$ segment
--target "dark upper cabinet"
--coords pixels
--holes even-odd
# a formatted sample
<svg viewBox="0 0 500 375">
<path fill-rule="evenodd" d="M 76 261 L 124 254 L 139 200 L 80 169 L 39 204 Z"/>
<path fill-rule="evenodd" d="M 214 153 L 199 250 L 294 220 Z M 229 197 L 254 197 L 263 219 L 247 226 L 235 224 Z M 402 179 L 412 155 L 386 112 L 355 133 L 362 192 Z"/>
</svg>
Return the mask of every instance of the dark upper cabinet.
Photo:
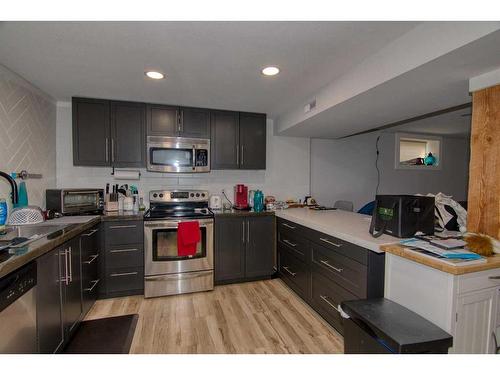
<svg viewBox="0 0 500 375">
<path fill-rule="evenodd" d="M 80 249 L 79 236 L 65 243 L 60 250 L 61 257 L 60 268 L 60 274 L 63 275 L 63 282 L 62 286 L 63 290 L 62 297 L 63 325 L 65 338 L 71 337 L 82 317 L 82 290 Z"/>
<path fill-rule="evenodd" d="M 210 138 L 210 110 L 200 108 L 180 107 L 180 129 L 179 136 L 185 137 L 198 138 Z"/>
<path fill-rule="evenodd" d="M 266 114 L 232 112 L 226 111 L 213 111 L 211 121 L 211 169 L 266 169 Z"/>
<path fill-rule="evenodd" d="M 73 98 L 72 103 L 73 131 L 73 164 L 79 166 L 110 166 L 110 101 L 104 100 L 81 98 Z"/>
<path fill-rule="evenodd" d="M 240 281 L 247 279 L 268 278 L 273 274 L 275 261 L 275 220 L 273 216 L 235 216 L 216 217 L 215 222 L 215 283 L 222 283 Z"/>
<path fill-rule="evenodd" d="M 239 159 L 241 169 L 266 169 L 266 114 L 246 113 L 240 113 L 239 121 L 240 127 L 240 155 Z"/>
<path fill-rule="evenodd" d="M 59 350 L 63 342 L 62 313 L 61 309 L 62 297 L 61 278 L 59 270 L 61 258 L 59 249 L 55 249 L 48 253 L 37 259 L 37 323 L 38 349 L 39 353 L 48 354 L 52 354 Z"/>
<path fill-rule="evenodd" d="M 245 275 L 250 278 L 267 276 L 273 274 L 273 269 L 275 256 L 275 220 L 273 216 L 267 216 L 265 217 L 249 217 L 247 220 L 247 239 L 245 257 Z"/>
<path fill-rule="evenodd" d="M 111 137 L 110 154 L 111 165 L 118 167 L 142 167 L 146 165 L 146 155 L 145 151 L 146 137 L 146 107 L 144 103 L 124 102 L 111 102 Z"/>
<path fill-rule="evenodd" d="M 245 274 L 245 257 L 244 234 L 246 222 L 243 218 L 235 217 L 224 217 L 215 219 L 215 281 L 219 282 L 244 278 Z"/>
<path fill-rule="evenodd" d="M 239 169 L 239 112 L 221 111 L 212 111 L 211 120 L 211 169 Z"/>
<path fill-rule="evenodd" d="M 179 123 L 179 108 L 174 106 L 163 105 L 147 104 L 147 136 L 178 136 L 180 126 Z"/>
</svg>

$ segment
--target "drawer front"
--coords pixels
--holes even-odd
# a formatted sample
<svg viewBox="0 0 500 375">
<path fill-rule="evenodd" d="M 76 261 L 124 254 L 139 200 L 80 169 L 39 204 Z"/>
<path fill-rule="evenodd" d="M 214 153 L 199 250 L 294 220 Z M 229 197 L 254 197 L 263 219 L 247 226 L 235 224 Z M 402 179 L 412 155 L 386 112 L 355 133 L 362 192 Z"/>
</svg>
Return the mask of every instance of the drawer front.
<svg viewBox="0 0 500 375">
<path fill-rule="evenodd" d="M 278 239 L 279 243 L 289 249 L 295 256 L 301 260 L 306 263 L 310 262 L 311 256 L 310 244 L 308 240 L 303 237 L 298 233 L 294 233 L 293 231 L 283 230 L 278 231 Z"/>
<path fill-rule="evenodd" d="M 322 274 L 342 286 L 350 292 L 362 298 L 366 298 L 367 290 L 367 266 L 366 266 L 327 248 L 313 244 L 313 263 Z"/>
<path fill-rule="evenodd" d="M 280 245 L 279 248 L 279 273 L 284 282 L 298 294 L 302 298 L 308 302 L 310 299 L 310 271 L 308 266 L 297 258 L 287 249 Z"/>
<path fill-rule="evenodd" d="M 106 249 L 106 269 L 122 268 L 131 267 L 142 267 L 144 263 L 144 257 L 143 244 L 133 244 L 135 245 L 114 246 Z"/>
<path fill-rule="evenodd" d="M 341 333 L 343 333 L 343 328 L 342 319 L 338 310 L 338 306 L 344 301 L 359 299 L 357 297 L 337 284 L 316 271 L 316 266 L 314 266 L 312 274 L 312 304 L 316 311 L 336 329 Z"/>
<path fill-rule="evenodd" d="M 310 231 L 308 235 L 310 236 L 310 240 L 319 245 L 334 251 L 344 256 L 352 259 L 367 266 L 368 262 L 368 254 L 369 250 L 339 239 L 335 237 L 319 232 L 314 231 Z"/>
<path fill-rule="evenodd" d="M 458 293 L 460 294 L 493 287 L 500 287 L 500 269 L 493 269 L 480 272 L 476 272 L 458 276 Z"/>
<path fill-rule="evenodd" d="M 82 261 L 93 255 L 100 253 L 99 249 L 100 247 L 100 227 L 97 225 L 90 229 L 80 235 L 81 247 L 81 251 Z"/>
<path fill-rule="evenodd" d="M 115 222 L 108 222 L 104 223 L 105 233 L 104 232 L 106 246 L 119 245 L 123 245 L 139 243 L 143 243 L 143 234 L 144 230 L 143 225 L 143 221 L 119 221 Z"/>
<path fill-rule="evenodd" d="M 279 218 L 278 217 L 277 224 L 277 228 L 278 232 L 285 232 L 294 233 L 298 236 L 300 236 L 304 237 L 309 230 L 309 229 L 305 227 L 290 221 Z"/>
<path fill-rule="evenodd" d="M 111 293 L 128 291 L 137 290 L 143 290 L 144 286 L 144 273 L 143 268 L 116 268 L 118 269 L 106 270 L 106 283 L 107 293 Z"/>
</svg>

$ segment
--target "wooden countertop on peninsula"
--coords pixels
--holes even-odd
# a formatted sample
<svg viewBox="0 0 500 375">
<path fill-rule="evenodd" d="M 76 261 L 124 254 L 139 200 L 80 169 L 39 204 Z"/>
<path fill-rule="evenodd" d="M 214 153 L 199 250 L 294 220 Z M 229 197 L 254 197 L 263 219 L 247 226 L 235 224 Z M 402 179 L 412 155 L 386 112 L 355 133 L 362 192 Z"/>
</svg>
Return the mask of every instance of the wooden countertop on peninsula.
<svg viewBox="0 0 500 375">
<path fill-rule="evenodd" d="M 421 254 L 399 244 L 380 245 L 381 250 L 413 261 L 433 268 L 450 274 L 459 275 L 493 269 L 500 268 L 500 255 L 489 256 L 486 263 L 461 266 L 454 266 L 429 257 Z"/>
</svg>

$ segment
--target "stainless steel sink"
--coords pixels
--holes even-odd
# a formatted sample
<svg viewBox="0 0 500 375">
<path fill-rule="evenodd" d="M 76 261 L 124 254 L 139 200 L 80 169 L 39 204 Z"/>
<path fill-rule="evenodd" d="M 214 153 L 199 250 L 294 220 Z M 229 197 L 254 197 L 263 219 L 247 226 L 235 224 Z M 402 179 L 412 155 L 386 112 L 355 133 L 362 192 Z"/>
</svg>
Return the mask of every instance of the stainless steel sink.
<svg viewBox="0 0 500 375">
<path fill-rule="evenodd" d="M 24 246 L 43 237 L 47 236 L 68 227 L 68 224 L 57 225 L 49 224 L 45 225 L 43 224 L 36 224 L 34 225 L 12 226 L 7 226 L 5 233 L 0 235 L 0 248 L 8 245 L 15 239 L 20 237 L 22 238 L 26 238 L 26 240 L 9 246 L 15 248 Z"/>
</svg>

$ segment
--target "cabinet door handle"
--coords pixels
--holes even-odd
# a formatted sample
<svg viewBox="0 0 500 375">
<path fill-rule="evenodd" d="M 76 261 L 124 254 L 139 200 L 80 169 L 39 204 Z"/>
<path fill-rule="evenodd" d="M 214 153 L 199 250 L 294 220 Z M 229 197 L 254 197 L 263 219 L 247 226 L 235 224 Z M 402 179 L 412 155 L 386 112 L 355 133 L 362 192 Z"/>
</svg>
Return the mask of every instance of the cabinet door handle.
<svg viewBox="0 0 500 375">
<path fill-rule="evenodd" d="M 68 255 L 69 271 L 69 282 L 71 282 L 73 281 L 72 274 L 72 247 L 70 246 L 68 251 L 69 257 Z"/>
<path fill-rule="evenodd" d="M 298 245 L 294 243 L 293 243 L 290 241 L 286 239 L 283 239 L 282 241 L 292 247 L 296 247 Z"/>
<path fill-rule="evenodd" d="M 320 295 L 320 298 L 331 307 L 339 313 L 340 313 L 339 309 L 328 300 L 328 296 L 324 295 Z"/>
<path fill-rule="evenodd" d="M 62 252 L 61 251 L 60 256 L 64 256 L 64 273 L 65 275 L 62 279 L 61 277 L 61 282 L 64 282 L 66 286 L 67 284 L 68 286 L 68 272 L 67 255 L 67 251 L 65 248 L 64 252 Z"/>
<path fill-rule="evenodd" d="M 110 277 L 114 277 L 127 276 L 136 275 L 138 274 L 137 270 L 136 272 L 130 272 L 120 273 L 116 273 L 110 274 Z"/>
<path fill-rule="evenodd" d="M 500 276 L 490 276 L 489 279 L 492 280 L 500 280 Z"/>
<path fill-rule="evenodd" d="M 140 250 L 136 248 L 129 248 L 127 249 L 121 249 L 111 250 L 110 253 L 117 253 L 134 252 Z"/>
<path fill-rule="evenodd" d="M 291 276 L 295 277 L 296 275 L 296 273 L 291 271 L 290 270 L 287 266 L 283 266 L 282 268 L 288 272 Z"/>
<path fill-rule="evenodd" d="M 84 236 L 89 237 L 93 235 L 100 230 L 97 229 L 94 229 L 89 232 L 81 235 Z"/>
<path fill-rule="evenodd" d="M 329 239 L 321 238 L 319 239 L 324 242 L 334 246 L 336 247 L 340 247 L 343 245 L 339 244 L 338 244 L 328 240 Z"/>
<path fill-rule="evenodd" d="M 108 227 L 111 229 L 120 229 L 133 228 L 137 228 L 137 225 L 115 225 L 113 226 Z"/>
<path fill-rule="evenodd" d="M 250 243 L 250 223 L 248 219 L 247 222 L 247 243 Z"/>
<path fill-rule="evenodd" d="M 237 163 L 235 164 L 240 165 L 239 158 L 239 146 L 237 143 L 236 148 L 236 157 L 237 161 L 236 159 Z"/>
<path fill-rule="evenodd" d="M 92 286 L 89 288 L 85 288 L 84 291 L 89 292 L 93 291 L 93 290 L 97 285 L 100 281 L 100 279 L 96 279 L 98 280 L 93 280 L 92 282 Z"/>
<path fill-rule="evenodd" d="M 113 162 L 115 161 L 115 157 L 114 155 L 115 151 L 114 138 L 111 138 L 111 161 Z"/>
<path fill-rule="evenodd" d="M 242 242 L 245 243 L 245 221 L 242 221 Z"/>
<path fill-rule="evenodd" d="M 106 136 L 105 141 L 105 161 L 108 162 L 109 160 L 109 140 Z"/>
<path fill-rule="evenodd" d="M 244 145 L 241 145 L 241 164 L 243 167 L 244 163 Z"/>
<path fill-rule="evenodd" d="M 92 255 L 89 259 L 89 260 L 83 262 L 83 263 L 88 264 L 90 264 L 94 262 L 99 256 L 99 254 L 94 254 L 96 255 Z"/>
<path fill-rule="evenodd" d="M 334 270 L 339 273 L 343 271 L 343 269 L 341 268 L 337 268 L 332 265 L 327 261 L 322 260 L 319 262 Z"/>
<path fill-rule="evenodd" d="M 282 223 L 282 225 L 290 229 L 296 229 L 296 227 L 294 226 L 292 226 L 286 223 Z"/>
</svg>

